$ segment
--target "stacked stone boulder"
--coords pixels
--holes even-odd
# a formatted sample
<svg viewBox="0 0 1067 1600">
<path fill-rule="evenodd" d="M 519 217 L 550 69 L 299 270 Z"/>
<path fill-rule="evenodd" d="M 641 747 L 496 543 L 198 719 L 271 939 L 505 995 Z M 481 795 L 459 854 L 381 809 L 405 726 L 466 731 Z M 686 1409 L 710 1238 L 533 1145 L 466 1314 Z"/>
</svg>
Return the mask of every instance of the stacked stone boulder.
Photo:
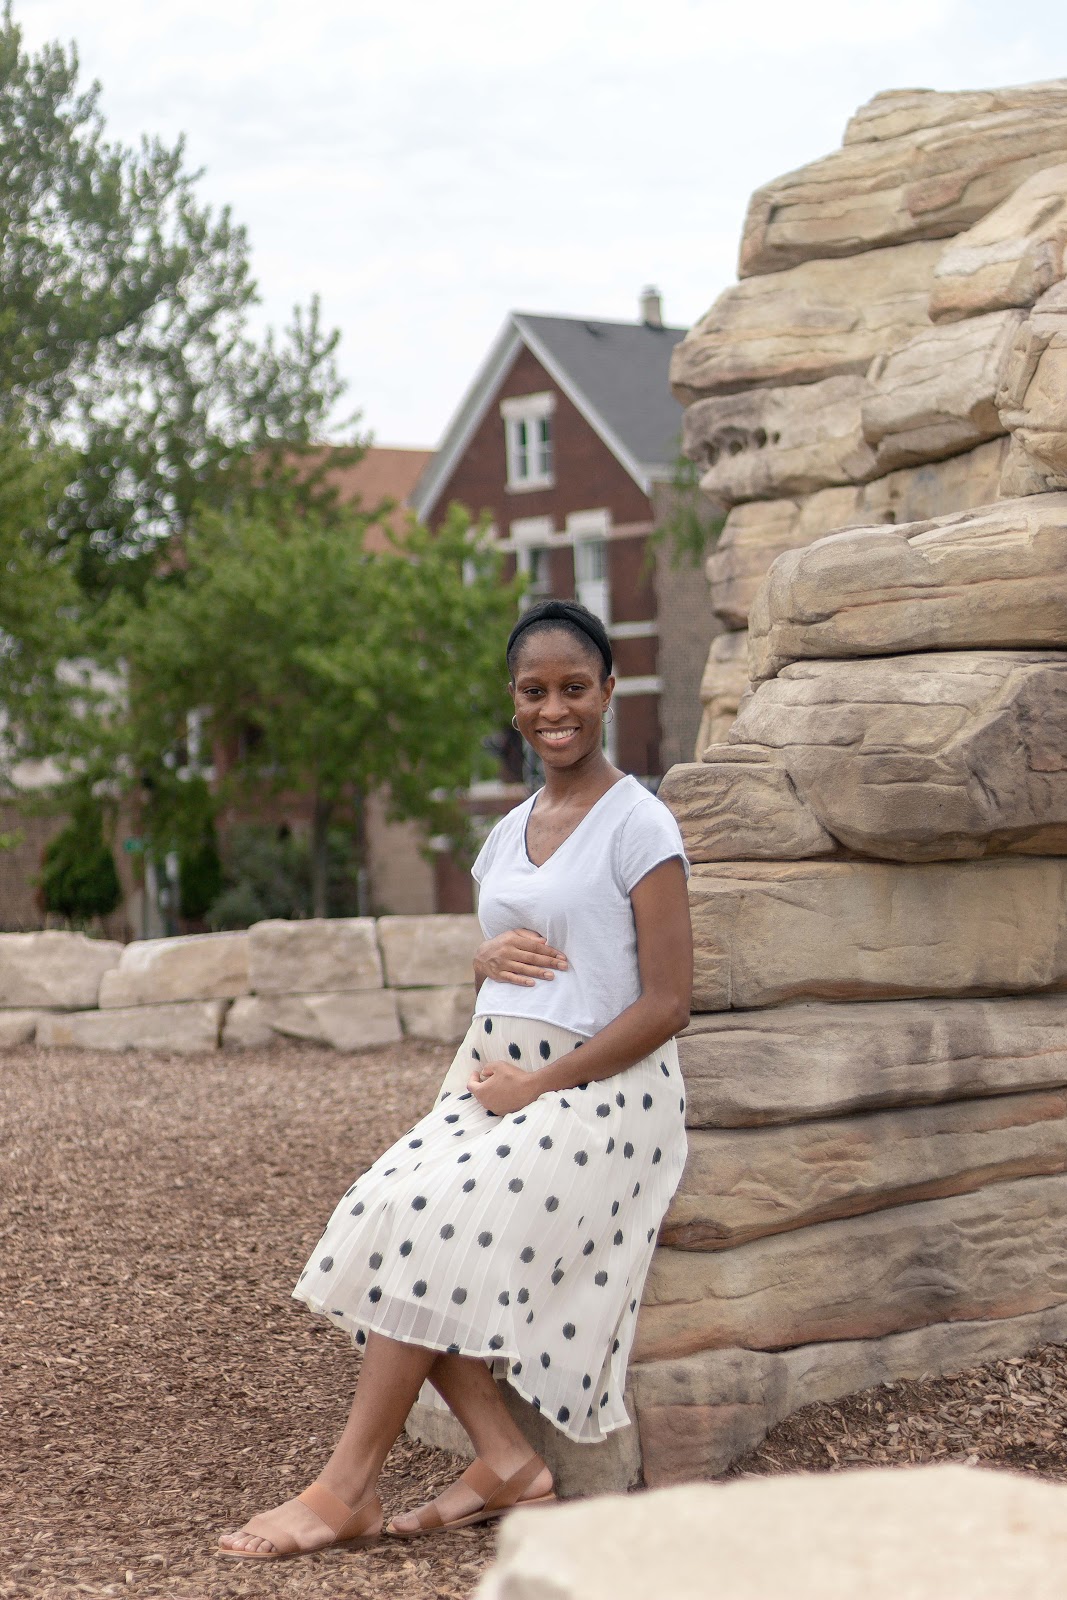
<svg viewBox="0 0 1067 1600">
<path fill-rule="evenodd" d="M 1067 424 L 1067 80 L 988 94 L 881 94 L 851 121 L 842 150 L 754 195 L 741 248 L 741 284 L 725 293 L 676 351 L 674 378 L 706 492 L 729 513 L 708 569 L 713 607 L 731 632 L 716 640 L 701 690 L 706 712 L 695 763 L 671 770 L 660 792 L 678 815 L 691 857 L 697 1012 L 682 1045 L 692 1154 L 649 1275 L 632 1376 L 646 1483 L 717 1474 L 795 1407 L 887 1379 L 942 1372 L 1067 1336 Z"/>
<path fill-rule="evenodd" d="M 180 1052 L 267 1046 L 286 1037 L 356 1052 L 411 1037 L 456 1043 L 467 1030 L 475 1001 L 470 964 L 480 936 L 475 916 L 444 916 L 265 921 L 247 931 L 138 941 L 125 946 L 62 931 L 0 936 L 0 1048 L 35 1042 L 42 1047 L 69 1046 L 102 1049 L 154 1049 Z"/>
</svg>

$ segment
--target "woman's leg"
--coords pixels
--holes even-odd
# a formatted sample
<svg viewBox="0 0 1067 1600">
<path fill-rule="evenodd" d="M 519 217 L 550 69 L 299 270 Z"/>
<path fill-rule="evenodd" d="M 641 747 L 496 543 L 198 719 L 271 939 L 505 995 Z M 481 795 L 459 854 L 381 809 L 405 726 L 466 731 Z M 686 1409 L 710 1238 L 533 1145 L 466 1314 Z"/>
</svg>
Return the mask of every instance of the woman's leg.
<svg viewBox="0 0 1067 1600">
<path fill-rule="evenodd" d="M 354 1510 L 370 1498 L 386 1456 L 399 1434 L 421 1386 L 438 1357 L 437 1352 L 370 1333 L 349 1418 L 334 1451 L 318 1480 Z M 233 1550 L 268 1550 L 274 1547 L 272 1533 L 287 1532 L 309 1551 L 330 1541 L 323 1524 L 301 1501 L 295 1499 L 254 1518 L 239 1532 L 221 1536 L 221 1547 Z"/>
<path fill-rule="evenodd" d="M 487 1363 L 479 1358 L 439 1355 L 428 1373 L 431 1382 L 466 1430 L 478 1456 L 502 1479 L 507 1479 L 530 1458 L 531 1446 L 508 1411 Z M 434 1502 L 443 1519 L 447 1521 L 478 1509 L 479 1497 L 465 1484 L 457 1482 L 446 1489 Z M 546 1467 L 525 1491 L 525 1498 L 534 1498 L 549 1493 L 552 1487 L 551 1473 Z M 392 1524 L 402 1531 L 415 1531 L 418 1525 L 417 1512 L 412 1511 L 396 1516 Z"/>
</svg>

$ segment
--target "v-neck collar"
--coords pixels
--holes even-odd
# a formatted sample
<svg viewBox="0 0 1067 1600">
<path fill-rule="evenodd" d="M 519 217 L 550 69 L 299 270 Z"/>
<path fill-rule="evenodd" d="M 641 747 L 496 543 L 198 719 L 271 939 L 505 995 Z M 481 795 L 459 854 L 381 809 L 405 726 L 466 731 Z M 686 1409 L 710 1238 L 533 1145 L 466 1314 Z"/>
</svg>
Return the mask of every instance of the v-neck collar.
<svg viewBox="0 0 1067 1600">
<path fill-rule="evenodd" d="M 630 775 L 625 773 L 611 784 L 580 819 L 573 829 L 560 842 L 547 858 L 540 864 L 534 863 L 529 853 L 527 838 L 528 825 L 538 797 L 543 790 L 537 791 L 531 799 L 528 811 L 521 830 L 523 851 L 526 864 L 534 871 L 540 871 L 549 865 L 578 833 L 606 799 L 622 784 L 627 782 Z"/>
</svg>

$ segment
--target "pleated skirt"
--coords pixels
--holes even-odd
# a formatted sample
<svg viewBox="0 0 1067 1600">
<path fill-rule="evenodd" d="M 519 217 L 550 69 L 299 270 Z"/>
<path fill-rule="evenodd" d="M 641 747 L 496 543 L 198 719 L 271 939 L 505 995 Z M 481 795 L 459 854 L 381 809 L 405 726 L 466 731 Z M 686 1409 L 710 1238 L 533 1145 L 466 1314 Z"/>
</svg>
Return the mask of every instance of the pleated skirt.
<svg viewBox="0 0 1067 1600">
<path fill-rule="evenodd" d="M 594 1443 L 629 1422 L 622 1396 L 636 1316 L 659 1225 L 681 1177 L 686 1155 L 684 1090 L 674 1040 L 618 1075 L 569 1090 L 546 1092 L 521 1111 L 499 1117 L 484 1110 L 465 1087 L 479 1060 L 507 1058 L 530 1071 L 573 1051 L 583 1039 L 563 1028 L 525 1018 L 475 1017 L 429 1114 L 385 1152 L 343 1195 L 292 1294 L 344 1330 L 361 1346 L 370 1332 L 443 1352 L 481 1358 L 572 1440 Z"/>
</svg>

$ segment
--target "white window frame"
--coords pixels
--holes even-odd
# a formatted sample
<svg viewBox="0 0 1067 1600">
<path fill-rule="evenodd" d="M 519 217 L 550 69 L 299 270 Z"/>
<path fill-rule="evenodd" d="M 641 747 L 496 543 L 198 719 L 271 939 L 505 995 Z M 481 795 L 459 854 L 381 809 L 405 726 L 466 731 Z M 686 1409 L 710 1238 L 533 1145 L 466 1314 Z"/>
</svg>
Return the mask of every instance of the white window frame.
<svg viewBox="0 0 1067 1600">
<path fill-rule="evenodd" d="M 556 406 L 556 394 L 547 391 L 538 394 L 510 397 L 501 402 L 500 411 L 504 424 L 506 449 L 507 489 L 513 492 L 525 492 L 552 487 L 555 481 L 554 464 L 555 443 L 552 428 L 552 419 Z M 534 438 L 542 431 L 542 424 L 547 436 L 543 441 Z"/>
</svg>

